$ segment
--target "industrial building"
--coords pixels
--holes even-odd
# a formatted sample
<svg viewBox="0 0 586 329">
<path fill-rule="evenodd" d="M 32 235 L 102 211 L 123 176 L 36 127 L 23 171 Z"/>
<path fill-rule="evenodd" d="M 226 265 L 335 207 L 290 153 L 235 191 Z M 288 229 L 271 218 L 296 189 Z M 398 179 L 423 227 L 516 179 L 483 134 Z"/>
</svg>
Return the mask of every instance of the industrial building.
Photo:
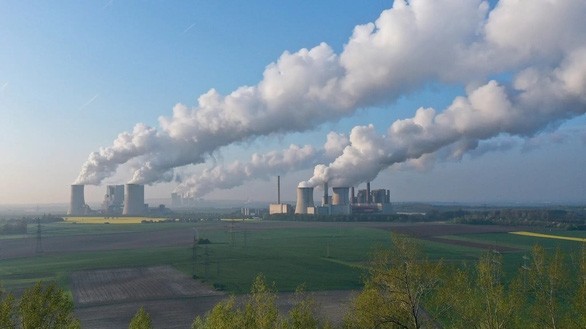
<svg viewBox="0 0 586 329">
<path fill-rule="evenodd" d="M 321 206 L 315 206 L 313 199 L 313 187 L 297 187 L 297 203 L 295 209 L 295 214 L 339 215 L 349 215 L 357 213 L 372 213 L 389 214 L 393 211 L 390 201 L 390 191 L 382 189 L 370 191 L 370 182 L 368 182 L 366 190 L 359 190 L 357 196 L 354 195 L 354 187 L 332 187 L 332 197 L 329 196 L 329 189 L 327 183 L 323 185 L 324 193 Z"/>
<path fill-rule="evenodd" d="M 106 189 L 106 194 L 102 206 L 102 211 L 104 214 L 141 215 L 147 214 L 148 210 L 148 206 L 144 201 L 144 185 L 136 184 L 128 184 L 124 185 L 108 185 Z M 93 212 L 85 202 L 84 191 L 84 185 L 75 184 L 71 186 L 71 193 L 70 206 L 68 211 L 68 215 L 79 216 L 88 215 Z"/>
<path fill-rule="evenodd" d="M 291 205 L 283 203 L 281 203 L 280 188 L 280 176 L 277 176 L 277 203 L 275 204 L 270 204 L 269 207 L 269 213 L 270 215 L 277 214 L 289 214 L 293 212 L 293 209 Z"/>
<path fill-rule="evenodd" d="M 124 185 L 108 185 L 106 189 L 106 193 L 102 205 L 102 209 L 103 213 L 108 214 L 122 214 L 123 210 L 125 196 L 124 189 L 125 191 Z"/>
</svg>

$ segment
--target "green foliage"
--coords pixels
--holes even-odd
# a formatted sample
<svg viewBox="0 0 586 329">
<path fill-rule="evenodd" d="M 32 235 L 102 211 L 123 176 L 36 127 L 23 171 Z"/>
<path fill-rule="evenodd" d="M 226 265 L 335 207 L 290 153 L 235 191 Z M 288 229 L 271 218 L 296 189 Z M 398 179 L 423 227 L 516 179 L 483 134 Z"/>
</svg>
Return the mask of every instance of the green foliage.
<svg viewBox="0 0 586 329">
<path fill-rule="evenodd" d="M 141 307 L 136 313 L 132 319 L 129 325 L 129 329 L 152 329 L 152 322 L 149 313 L 145 311 L 143 307 Z"/>
<path fill-rule="evenodd" d="M 317 306 L 313 300 L 304 295 L 299 288 L 296 294 L 297 301 L 287 316 L 280 315 L 277 306 L 274 286 L 270 286 L 265 283 L 264 276 L 258 275 L 255 279 L 252 285 L 250 294 L 243 305 L 238 305 L 236 300 L 233 296 L 226 300 L 222 301 L 215 305 L 211 311 L 203 317 L 197 316 L 192 325 L 192 329 L 237 329 L 242 328 L 267 329 L 280 328 L 293 329 L 328 328 L 328 326 L 322 326 L 315 315 L 315 311 Z"/>
<path fill-rule="evenodd" d="M 252 328 L 265 329 L 274 328 L 278 319 L 278 310 L 276 304 L 276 297 L 274 285 L 271 287 L 267 286 L 263 275 L 258 275 L 253 282 L 249 299 L 244 308 L 244 328 Z"/>
<path fill-rule="evenodd" d="M 520 281 L 514 280 L 507 288 L 502 269 L 502 257 L 500 253 L 492 251 L 483 254 L 477 263 L 475 269 L 469 269 L 465 268 L 453 270 L 451 274 L 447 276 L 448 279 L 437 293 L 445 297 L 442 301 L 446 303 L 449 310 L 444 318 L 448 320 L 444 325 L 456 328 L 514 328 L 520 320 L 521 311 L 524 301 Z"/>
<path fill-rule="evenodd" d="M 14 328 L 15 326 L 14 319 L 15 321 L 14 307 L 15 299 L 13 295 L 9 293 L 5 293 L 0 285 L 0 328 Z"/>
<path fill-rule="evenodd" d="M 73 303 L 66 293 L 54 283 L 43 285 L 40 281 L 38 283 L 26 290 L 22 296 L 18 304 L 18 309 L 21 327 L 24 329 L 37 329 L 41 328 L 46 329 L 53 328 L 57 329 L 68 328 L 80 328 L 80 324 L 73 314 Z"/>
<path fill-rule="evenodd" d="M 533 302 L 530 307 L 531 311 L 531 318 L 534 326 L 542 328 L 564 328 L 568 325 L 564 323 L 568 320 L 567 311 L 563 306 L 568 302 L 567 288 L 569 283 L 567 276 L 567 271 L 563 268 L 564 263 L 561 251 L 558 248 L 553 255 L 546 254 L 543 248 L 539 246 L 535 246 L 532 253 L 532 260 L 528 273 L 530 288 L 529 293 L 533 298 Z"/>
<path fill-rule="evenodd" d="M 349 328 L 420 328 L 428 324 L 429 317 L 425 316 L 422 308 L 424 299 L 428 297 L 438 286 L 440 276 L 443 270 L 443 264 L 439 262 L 431 262 L 424 258 L 420 246 L 411 239 L 396 234 L 392 237 L 393 249 L 377 251 L 371 264 L 371 268 L 363 290 L 356 298 L 349 313 L 346 318 L 345 325 Z"/>
<path fill-rule="evenodd" d="M 583 243 L 579 258 L 578 284 L 578 288 L 573 299 L 573 303 L 574 315 L 571 319 L 575 320 L 575 325 L 582 324 L 586 324 L 586 243 Z"/>
<path fill-rule="evenodd" d="M 238 328 L 242 323 L 242 313 L 237 309 L 235 297 L 231 296 L 229 299 L 222 301 L 215 305 L 211 311 L 203 317 L 197 316 L 192 325 L 192 329 L 225 329 Z"/>
<path fill-rule="evenodd" d="M 288 318 L 283 323 L 283 328 L 290 329 L 318 328 L 320 324 L 315 314 L 317 307 L 315 300 L 306 295 L 303 286 L 299 286 L 295 293 L 296 305 L 289 311 Z"/>
</svg>

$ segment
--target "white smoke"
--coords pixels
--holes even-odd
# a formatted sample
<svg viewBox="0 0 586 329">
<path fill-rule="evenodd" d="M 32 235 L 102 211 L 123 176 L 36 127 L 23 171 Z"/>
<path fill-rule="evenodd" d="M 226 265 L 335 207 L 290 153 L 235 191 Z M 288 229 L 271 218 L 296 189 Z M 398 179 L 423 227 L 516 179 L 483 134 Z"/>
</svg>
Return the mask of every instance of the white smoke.
<svg viewBox="0 0 586 329">
<path fill-rule="evenodd" d="M 209 154 L 224 146 L 266 135 L 303 131 L 314 128 L 325 122 L 351 115 L 359 108 L 388 103 L 431 82 L 447 82 L 467 85 L 472 90 L 467 98 L 459 98 L 443 113 L 420 109 L 414 118 L 393 124 L 388 136 L 376 136 L 370 127 L 356 128 L 351 137 L 353 147 L 344 149 L 344 154 L 362 154 L 361 163 L 382 158 L 382 163 L 364 165 L 373 174 L 386 165 L 434 151 L 457 142 L 463 152 L 499 131 L 510 134 L 529 135 L 552 121 L 562 120 L 583 113 L 579 106 L 584 100 L 584 57 L 582 48 L 586 43 L 586 2 L 579 0 L 554 1 L 546 0 L 523 1 L 501 0 L 491 12 L 485 0 L 395 0 L 391 9 L 383 11 L 375 22 L 357 26 L 339 56 L 325 42 L 311 49 L 302 49 L 294 53 L 286 52 L 275 62 L 266 67 L 262 80 L 256 86 L 243 86 L 224 96 L 213 89 L 199 97 L 197 106 L 191 109 L 180 103 L 174 107 L 172 117 L 159 117 L 160 129 L 138 124 L 131 133 L 121 133 L 113 144 L 90 154 L 77 179 L 76 184 L 98 184 L 115 173 L 119 165 L 135 160 L 142 164 L 135 170 L 131 183 L 151 183 L 173 179 L 173 168 L 204 162 Z M 515 84 L 508 89 L 494 81 L 486 83 L 487 77 L 518 72 Z M 401 135 L 393 130 L 400 130 L 409 139 L 394 142 L 394 147 L 367 146 L 369 142 L 386 144 L 386 140 Z M 317 171 L 319 176 L 329 176 L 325 172 L 343 165 L 334 163 Z"/>
<path fill-rule="evenodd" d="M 457 97 L 448 108 L 439 113 L 431 108 L 419 108 L 413 118 L 395 121 L 389 128 L 386 135 L 379 135 L 372 125 L 354 127 L 350 135 L 350 145 L 344 149 L 343 154 L 328 165 L 319 165 L 315 167 L 313 177 L 306 182 L 301 182 L 302 186 L 316 186 L 326 182 L 333 186 L 354 186 L 360 183 L 372 180 L 383 170 L 394 164 L 428 155 L 442 149 L 450 151 L 453 158 L 460 158 L 468 151 L 477 149 L 480 141 L 490 139 L 503 134 L 513 136 L 530 137 L 544 129 L 554 127 L 562 121 L 586 113 L 586 46 L 573 51 L 563 58 L 559 66 L 548 71 L 529 68 L 519 73 L 509 88 L 492 81 L 472 91 L 465 97 Z M 559 141 L 563 136 L 549 135 Z M 527 139 L 536 142 L 539 138 Z"/>
<path fill-rule="evenodd" d="M 269 152 L 265 154 L 253 154 L 248 162 L 236 161 L 227 165 L 218 165 L 204 170 L 200 173 L 192 175 L 180 183 L 175 192 L 194 197 L 201 197 L 217 189 L 229 189 L 243 184 L 248 181 L 258 179 L 268 179 L 277 175 L 284 174 L 292 171 L 310 168 L 317 163 L 324 161 L 331 161 L 342 154 L 343 149 L 349 144 L 348 136 L 331 132 L 327 136 L 327 140 L 322 149 L 317 149 L 310 145 L 303 146 L 291 145 L 286 150 Z"/>
</svg>

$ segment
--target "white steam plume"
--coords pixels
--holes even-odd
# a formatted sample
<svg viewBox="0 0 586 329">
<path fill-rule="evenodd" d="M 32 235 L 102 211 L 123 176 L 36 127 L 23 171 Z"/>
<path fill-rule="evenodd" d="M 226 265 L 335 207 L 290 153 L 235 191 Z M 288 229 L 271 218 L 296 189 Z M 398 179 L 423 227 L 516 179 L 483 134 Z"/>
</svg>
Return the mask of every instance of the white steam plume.
<svg viewBox="0 0 586 329">
<path fill-rule="evenodd" d="M 394 164 L 421 157 L 446 148 L 451 152 L 452 157 L 459 158 L 468 151 L 476 149 L 480 141 L 490 139 L 503 134 L 524 137 L 530 137 L 546 128 L 556 125 L 563 121 L 586 113 L 586 45 L 571 52 L 564 57 L 558 67 L 548 70 L 539 71 L 534 68 L 529 68 L 519 73 L 509 88 L 492 81 L 473 90 L 465 97 L 457 97 L 449 107 L 439 114 L 432 108 L 419 108 L 413 118 L 395 121 L 389 128 L 386 135 L 379 135 L 372 125 L 354 127 L 350 135 L 350 145 L 344 149 L 343 154 L 328 165 L 319 165 L 315 167 L 313 176 L 307 182 L 301 182 L 299 186 L 315 186 L 327 181 L 332 186 L 354 186 L 363 182 L 373 180 L 379 172 Z"/>
<path fill-rule="evenodd" d="M 340 155 L 345 147 L 349 145 L 348 136 L 331 132 L 327 136 L 327 140 L 323 148 L 319 150 L 310 145 L 303 146 L 291 145 L 286 150 L 269 152 L 265 154 L 253 154 L 249 162 L 236 161 L 228 165 L 222 166 L 218 165 L 191 176 L 181 182 L 175 191 L 193 197 L 201 197 L 217 189 L 229 189 L 243 184 L 247 181 L 258 179 L 268 179 L 276 175 L 283 174 L 293 171 L 310 168 L 317 163 L 324 161 L 331 161 Z"/>
<path fill-rule="evenodd" d="M 492 12 L 484 0 L 395 0 L 391 9 L 383 11 L 376 22 L 357 26 L 341 54 L 337 54 L 325 43 L 293 53 L 286 52 L 274 63 L 267 66 L 260 82 L 254 86 L 242 86 L 225 97 L 213 89 L 199 97 L 197 106 L 191 109 L 179 104 L 174 107 L 172 116 L 159 118 L 161 128 L 157 129 L 138 124 L 131 133 L 122 133 L 112 145 L 91 153 L 76 180 L 77 184 L 100 184 L 102 180 L 114 174 L 118 166 L 134 159 L 143 164 L 135 171 L 131 183 L 151 183 L 172 179 L 173 168 L 205 161 L 207 155 L 223 146 L 268 135 L 309 130 L 325 122 L 352 115 L 358 108 L 390 102 L 431 82 L 463 83 L 467 85 L 480 84 L 490 76 L 536 67 L 538 76 L 542 68 L 554 67 L 564 58 L 586 43 L 586 2 L 579 0 L 554 1 L 548 0 L 521 1 L 501 0 Z M 567 72 L 567 79 L 584 80 L 578 73 Z"/>
</svg>

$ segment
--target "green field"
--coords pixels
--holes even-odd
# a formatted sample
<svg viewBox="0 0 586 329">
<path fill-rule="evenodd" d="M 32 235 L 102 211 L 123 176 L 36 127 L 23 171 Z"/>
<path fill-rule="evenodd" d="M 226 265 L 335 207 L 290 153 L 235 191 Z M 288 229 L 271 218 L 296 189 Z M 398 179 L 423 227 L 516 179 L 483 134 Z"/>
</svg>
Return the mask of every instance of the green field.
<svg viewBox="0 0 586 329">
<path fill-rule="evenodd" d="M 316 225 L 307 224 L 303 227 L 283 227 L 275 223 L 248 223 L 202 222 L 196 224 L 190 223 L 122 224 L 118 225 L 55 223 L 43 225 L 43 236 L 66 239 L 80 236 L 89 238 L 109 235 L 123 239 L 126 234 L 180 230 L 192 232 L 196 228 L 200 238 L 209 240 L 211 244 L 201 244 L 196 247 L 195 271 L 198 278 L 232 292 L 241 293 L 248 291 L 252 280 L 258 273 L 263 273 L 269 281 L 274 281 L 278 290 L 291 291 L 304 282 L 308 290 L 360 289 L 370 253 L 376 248 L 390 246 L 390 234 L 388 229 L 364 227 L 359 223 Z M 76 251 L 74 247 L 69 251 L 58 254 L 48 253 L 34 256 L 1 260 L 0 280 L 6 288 L 15 289 L 26 287 L 38 280 L 54 280 L 66 288 L 69 284 L 69 274 L 73 271 L 103 268 L 170 265 L 191 276 L 194 268 L 192 244 L 187 243 L 183 246 L 151 246 L 147 244 L 137 248 L 96 251 Z M 504 253 L 505 271 L 510 274 L 514 273 L 535 244 L 539 244 L 548 249 L 560 248 L 568 254 L 580 249 L 584 244 L 579 242 L 500 233 L 464 234 L 441 236 L 453 240 L 478 242 L 514 248 L 518 250 Z M 430 259 L 443 259 L 449 262 L 458 263 L 476 260 L 485 250 L 468 246 L 424 240 L 419 240 Z M 586 233 L 571 232 L 568 236 L 584 238 Z M 30 240 L 35 235 L 30 232 L 28 237 L 22 237 Z M 556 231 L 556 235 L 565 235 L 564 231 Z"/>
</svg>

